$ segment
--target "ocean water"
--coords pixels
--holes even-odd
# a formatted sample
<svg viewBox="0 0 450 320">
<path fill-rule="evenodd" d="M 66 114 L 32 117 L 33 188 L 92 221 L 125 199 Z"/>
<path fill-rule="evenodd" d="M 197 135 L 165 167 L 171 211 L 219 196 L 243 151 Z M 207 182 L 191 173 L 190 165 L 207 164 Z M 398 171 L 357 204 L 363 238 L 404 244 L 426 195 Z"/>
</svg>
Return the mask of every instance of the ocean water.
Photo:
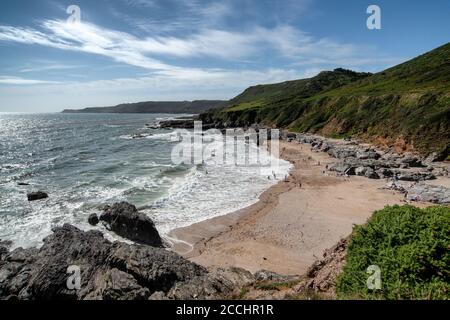
<svg viewBox="0 0 450 320">
<path fill-rule="evenodd" d="M 110 239 L 120 239 L 102 226 L 92 227 L 86 222 L 90 213 L 100 213 L 103 206 L 119 201 L 129 201 L 154 220 L 160 233 L 165 237 L 170 230 L 234 211 L 255 203 L 261 193 L 276 182 L 262 174 L 259 166 L 233 166 L 219 163 L 213 153 L 200 165 L 174 164 L 171 158 L 172 149 L 179 143 L 173 130 L 151 128 L 146 124 L 155 124 L 162 120 L 174 117 L 170 115 L 92 114 L 0 114 L 0 239 L 13 241 L 15 247 L 39 246 L 43 238 L 51 233 L 51 228 L 68 222 L 84 230 L 93 229 L 103 230 Z M 49 199 L 33 202 L 27 202 L 27 193 L 39 190 L 49 193 Z M 281 160 L 281 165 L 276 174 L 282 178 L 290 169 L 290 163 Z M 261 156 L 271 158 L 264 150 L 260 149 Z M 27 183 L 29 187 L 18 184 Z"/>
</svg>

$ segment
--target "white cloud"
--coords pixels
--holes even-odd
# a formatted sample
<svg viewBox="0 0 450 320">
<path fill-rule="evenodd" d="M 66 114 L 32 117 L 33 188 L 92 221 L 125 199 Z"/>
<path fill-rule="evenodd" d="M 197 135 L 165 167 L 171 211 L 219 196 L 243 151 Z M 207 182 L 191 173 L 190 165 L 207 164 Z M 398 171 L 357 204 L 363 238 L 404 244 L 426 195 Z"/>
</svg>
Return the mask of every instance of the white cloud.
<svg viewBox="0 0 450 320">
<path fill-rule="evenodd" d="M 157 4 L 155 0 L 123 0 L 125 3 L 131 6 L 136 7 L 142 8 L 143 7 L 145 8 L 149 7 L 153 7 L 157 6 Z"/>
<path fill-rule="evenodd" d="M 153 100 L 171 100 L 220 99 L 229 99 L 240 93 L 246 87 L 262 83 L 272 83 L 315 75 L 316 70 L 312 70 L 302 73 L 292 69 L 270 69 L 261 71 L 243 70 L 223 70 L 219 69 L 211 72 L 173 72 L 165 70 L 147 76 L 136 78 L 124 78 L 84 82 L 50 83 L 38 85 L 34 87 L 20 85 L 4 87 L 0 85 L 0 111 L 39 111 L 34 108 L 47 111 L 60 111 L 65 108 L 75 108 L 113 105 L 126 102 L 133 102 Z M 35 102 L 37 98 L 40 102 L 38 107 Z"/>
<path fill-rule="evenodd" d="M 19 70 L 20 73 L 26 73 L 39 72 L 46 71 L 65 70 L 76 69 L 86 67 L 82 65 L 81 65 L 58 64 L 58 63 L 47 65 L 39 65 L 39 63 L 36 63 L 37 66 L 29 67 L 25 67 Z"/>
<path fill-rule="evenodd" d="M 167 70 L 184 72 L 183 68 L 162 62 L 165 56 L 173 56 L 179 58 L 188 58 L 209 57 L 225 60 L 235 60 L 260 56 L 262 52 L 272 52 L 298 63 L 324 64 L 339 61 L 346 61 L 360 59 L 363 52 L 365 61 L 370 59 L 368 48 L 359 47 L 351 44 L 342 44 L 326 39 L 317 39 L 308 34 L 289 26 L 281 26 L 271 29 L 256 27 L 246 32 L 236 32 L 221 30 L 205 30 L 183 37 L 149 37 L 140 39 L 128 33 L 109 29 L 88 23 L 69 23 L 57 20 L 46 20 L 41 26 L 46 33 L 35 29 L 6 26 L 0 26 L 0 40 L 39 45 L 65 50 L 78 51 L 109 57 L 115 61 L 151 70 Z"/>
<path fill-rule="evenodd" d="M 43 80 L 28 79 L 17 77 L 0 77 L 0 84 L 8 84 L 8 86 L 0 86 L 0 106 L 17 105 L 25 106 L 33 104 L 33 100 L 40 99 L 46 107 L 56 110 L 96 105 L 104 105 L 142 100 L 177 100 L 211 98 L 231 98 L 249 86 L 261 83 L 271 83 L 316 75 L 324 66 L 331 67 L 339 66 L 348 67 L 361 66 L 382 61 L 379 57 L 375 57 L 369 48 L 337 42 L 330 39 L 318 38 L 287 25 L 279 25 L 273 28 L 256 26 L 238 31 L 233 31 L 216 28 L 201 28 L 193 32 L 188 32 L 183 36 L 157 36 L 140 38 L 132 34 L 87 23 L 70 24 L 59 20 L 46 20 L 37 28 L 0 26 L 0 41 L 11 42 L 49 47 L 61 50 L 86 53 L 106 57 L 120 64 L 134 66 L 144 69 L 146 76 L 97 81 L 57 83 Z M 21 72 L 32 72 L 62 69 L 70 66 L 50 63 L 42 66 L 22 68 Z M 218 17 L 225 17 L 229 7 L 216 4 L 202 9 Z M 239 63 L 241 67 L 216 68 L 223 62 Z M 180 66 L 188 65 L 191 60 L 196 60 L 201 67 Z M 175 65 L 167 58 L 175 58 L 180 65 Z M 248 65 L 257 66 L 257 70 L 249 70 Z M 146 5 L 140 0 L 133 5 Z M 264 59 L 263 65 L 257 65 L 260 59 Z M 276 62 L 270 66 L 270 61 Z M 299 65 L 303 71 L 298 70 Z"/>
<path fill-rule="evenodd" d="M 25 79 L 20 77 L 0 76 L 0 84 L 15 85 L 28 85 L 47 84 L 55 84 L 59 82 L 51 81 L 37 80 L 29 79 Z"/>
</svg>

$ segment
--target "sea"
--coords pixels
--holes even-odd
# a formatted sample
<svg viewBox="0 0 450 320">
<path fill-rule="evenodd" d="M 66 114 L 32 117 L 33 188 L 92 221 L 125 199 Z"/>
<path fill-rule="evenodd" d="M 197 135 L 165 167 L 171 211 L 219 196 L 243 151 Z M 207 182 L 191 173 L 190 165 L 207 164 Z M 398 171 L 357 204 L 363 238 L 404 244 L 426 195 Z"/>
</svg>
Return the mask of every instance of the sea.
<svg viewBox="0 0 450 320">
<path fill-rule="evenodd" d="M 103 231 L 110 240 L 124 240 L 109 231 L 102 225 L 90 226 L 87 221 L 89 215 L 93 213 L 100 214 L 104 206 L 122 201 L 130 202 L 152 219 L 161 235 L 171 242 L 168 234 L 171 230 L 235 211 L 254 204 L 262 193 L 288 174 L 292 167 L 288 162 L 281 160 L 274 177 L 263 174 L 260 165 L 231 165 L 219 160 L 215 154 L 206 155 L 201 164 L 174 163 L 172 154 L 175 147 L 182 142 L 176 130 L 158 128 L 160 121 L 173 119 L 175 115 L 159 114 L 66 114 L 58 113 L 36 114 L 0 113 L 0 239 L 13 241 L 13 247 L 40 247 L 44 238 L 50 234 L 53 227 L 69 223 L 83 230 L 97 229 Z M 27 201 L 27 192 L 44 191 L 50 196 L 46 199 L 32 202 Z M 273 158 L 264 148 L 250 142 L 250 148 L 258 148 L 259 157 Z M 213 139 L 208 143 L 219 143 Z"/>
</svg>

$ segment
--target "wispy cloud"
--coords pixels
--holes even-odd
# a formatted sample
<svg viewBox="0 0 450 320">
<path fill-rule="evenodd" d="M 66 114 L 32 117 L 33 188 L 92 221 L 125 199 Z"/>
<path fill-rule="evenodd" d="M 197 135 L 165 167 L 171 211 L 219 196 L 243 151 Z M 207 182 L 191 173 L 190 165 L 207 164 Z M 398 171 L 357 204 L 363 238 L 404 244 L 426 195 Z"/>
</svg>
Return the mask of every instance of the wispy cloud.
<svg viewBox="0 0 450 320">
<path fill-rule="evenodd" d="M 183 37 L 148 37 L 140 39 L 135 36 L 125 32 L 105 28 L 89 23 L 69 23 L 58 20 L 47 20 L 42 23 L 42 30 L 9 26 L 0 26 L 0 41 L 8 41 L 45 46 L 63 50 L 78 51 L 108 57 L 118 62 L 151 70 L 159 70 L 185 72 L 193 69 L 180 67 L 163 61 L 165 57 L 171 56 L 179 58 L 193 58 L 210 57 L 230 61 L 258 56 L 261 51 L 274 53 L 282 57 L 290 59 L 292 63 L 299 63 L 315 65 L 320 64 L 332 64 L 337 61 L 348 62 L 356 60 L 368 62 L 371 58 L 368 49 L 350 44 L 344 44 L 322 38 L 317 39 L 310 35 L 287 25 L 283 25 L 270 29 L 262 27 L 256 27 L 246 32 L 236 32 L 221 30 L 205 30 Z"/>
<path fill-rule="evenodd" d="M 0 76 L 0 84 L 13 85 L 28 85 L 49 84 L 56 84 L 59 82 L 51 81 L 38 80 L 30 79 L 26 79 L 19 77 L 4 76 Z"/>
<path fill-rule="evenodd" d="M 153 0 L 121 0 L 125 3 L 133 7 L 144 8 L 153 7 L 157 7 L 157 1 Z"/>
<path fill-rule="evenodd" d="M 49 71 L 64 70 L 68 70 L 82 68 L 86 66 L 82 65 L 59 64 L 43 65 L 39 65 L 39 63 L 36 63 L 36 66 L 30 67 L 26 67 L 19 70 L 20 73 L 29 73 L 36 72 Z"/>
<path fill-rule="evenodd" d="M 42 101 L 46 101 L 45 106 L 46 110 L 60 111 L 64 108 L 77 108 L 81 107 L 113 105 L 125 102 L 133 102 L 153 100 L 184 100 L 207 99 L 228 99 L 240 93 L 243 88 L 261 83 L 271 83 L 311 76 L 315 74 L 317 70 L 309 70 L 301 73 L 293 69 L 268 69 L 259 71 L 249 70 L 217 70 L 213 72 L 200 72 L 196 73 L 163 71 L 138 78 L 121 78 L 108 80 L 56 83 L 43 83 L 35 87 L 22 85 L 8 86 L 0 86 L 1 106 L 6 107 L 13 105 L 25 110 L 33 110 L 37 97 Z M 14 111 L 18 110 L 10 108 L 3 110 Z"/>
</svg>

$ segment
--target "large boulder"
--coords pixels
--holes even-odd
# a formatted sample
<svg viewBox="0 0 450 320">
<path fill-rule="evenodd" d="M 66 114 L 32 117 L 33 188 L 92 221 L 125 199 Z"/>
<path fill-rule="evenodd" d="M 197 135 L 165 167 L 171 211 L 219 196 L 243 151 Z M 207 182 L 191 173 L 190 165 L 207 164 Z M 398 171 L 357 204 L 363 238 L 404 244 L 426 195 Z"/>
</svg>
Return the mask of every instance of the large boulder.
<svg viewBox="0 0 450 320">
<path fill-rule="evenodd" d="M 400 160 L 402 164 L 406 164 L 409 167 L 425 167 L 425 165 L 424 165 L 419 157 L 411 154 L 405 154 L 401 160 Z"/>
<path fill-rule="evenodd" d="M 89 215 L 88 219 L 88 223 L 93 226 L 95 226 L 99 223 L 99 219 L 96 213 L 91 213 L 93 214 Z"/>
<path fill-rule="evenodd" d="M 354 175 L 355 173 L 355 167 L 349 164 L 344 163 L 344 162 L 333 163 L 329 168 L 329 171 L 333 171 L 338 173 L 342 175 L 346 174 L 347 175 Z"/>
<path fill-rule="evenodd" d="M 156 247 L 163 247 L 163 242 L 152 220 L 148 217 L 137 210 L 135 206 L 125 202 L 121 202 L 105 208 L 100 217 L 100 221 L 103 221 L 110 230 L 123 237 L 136 242 L 139 243 Z"/>
<path fill-rule="evenodd" d="M 28 201 L 34 201 L 48 198 L 48 194 L 44 192 L 40 191 L 38 191 L 36 192 L 28 193 L 27 195 Z"/>
</svg>

